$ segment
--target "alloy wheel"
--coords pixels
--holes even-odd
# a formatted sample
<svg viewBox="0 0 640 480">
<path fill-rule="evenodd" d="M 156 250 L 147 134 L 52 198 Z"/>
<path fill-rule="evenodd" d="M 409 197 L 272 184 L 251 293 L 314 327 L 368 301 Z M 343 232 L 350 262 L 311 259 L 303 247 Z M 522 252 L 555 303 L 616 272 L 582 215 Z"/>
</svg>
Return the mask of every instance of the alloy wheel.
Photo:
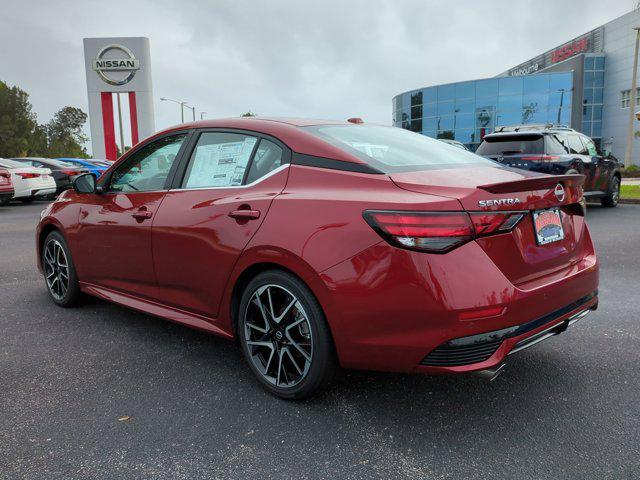
<svg viewBox="0 0 640 480">
<path fill-rule="evenodd" d="M 292 387 L 300 383 L 306 376 L 311 365 L 313 350 L 312 330 L 309 318 L 298 298 L 290 291 L 280 285 L 271 284 L 261 286 L 253 292 L 245 310 L 244 321 L 244 339 L 249 356 L 254 367 L 266 381 L 277 387 L 284 388 Z"/>
<path fill-rule="evenodd" d="M 69 288 L 69 266 L 66 254 L 61 244 L 58 240 L 52 239 L 46 245 L 43 256 L 44 260 L 44 264 L 45 276 L 48 288 L 52 296 L 57 300 L 62 300 L 66 294 Z"/>
<path fill-rule="evenodd" d="M 612 199 L 614 205 L 618 203 L 620 194 L 621 184 L 620 180 L 616 177 L 614 177 L 614 182 L 613 186 Z"/>
</svg>

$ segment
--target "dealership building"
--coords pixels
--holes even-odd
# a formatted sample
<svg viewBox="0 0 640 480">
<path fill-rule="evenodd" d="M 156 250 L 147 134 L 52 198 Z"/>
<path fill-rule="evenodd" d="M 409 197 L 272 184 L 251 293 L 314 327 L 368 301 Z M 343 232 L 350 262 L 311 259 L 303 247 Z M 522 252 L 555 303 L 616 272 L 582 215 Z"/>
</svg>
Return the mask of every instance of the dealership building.
<svg viewBox="0 0 640 480">
<path fill-rule="evenodd" d="M 393 100 L 393 124 L 431 137 L 454 139 L 475 150 L 485 134 L 492 132 L 497 126 L 550 123 L 567 125 L 592 137 L 604 149 L 610 151 L 622 161 L 625 154 L 629 121 L 630 90 L 636 34 L 634 27 L 640 27 L 640 11 L 635 10 L 510 69 L 495 77 L 426 87 L 399 94 Z M 632 163 L 640 164 L 640 139 L 634 138 Z M 640 89 L 636 89 L 636 105 L 640 105 Z M 640 124 L 636 122 L 633 130 L 640 130 Z"/>
</svg>

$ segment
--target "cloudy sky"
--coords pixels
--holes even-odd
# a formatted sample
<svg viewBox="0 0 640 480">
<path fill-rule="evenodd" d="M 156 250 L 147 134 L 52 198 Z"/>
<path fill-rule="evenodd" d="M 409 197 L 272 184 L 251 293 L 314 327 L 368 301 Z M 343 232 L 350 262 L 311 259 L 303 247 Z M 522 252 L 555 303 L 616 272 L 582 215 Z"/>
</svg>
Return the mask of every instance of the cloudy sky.
<svg viewBox="0 0 640 480">
<path fill-rule="evenodd" d="M 295 116 L 342 119 L 357 115 L 368 121 L 386 124 L 391 123 L 391 98 L 399 92 L 429 85 L 491 76 L 633 9 L 635 0 L 515 0 L 479 2 L 475 0 L 319 0 L 222 0 L 82 1 L 0 0 L 0 80 L 27 90 L 40 122 L 47 122 L 59 108 L 69 105 L 88 110 L 82 44 L 83 37 L 145 36 L 150 38 L 157 129 L 179 123 L 179 106 L 158 100 L 162 96 L 187 100 L 210 118 L 236 116 L 248 110 L 267 116 Z"/>
</svg>

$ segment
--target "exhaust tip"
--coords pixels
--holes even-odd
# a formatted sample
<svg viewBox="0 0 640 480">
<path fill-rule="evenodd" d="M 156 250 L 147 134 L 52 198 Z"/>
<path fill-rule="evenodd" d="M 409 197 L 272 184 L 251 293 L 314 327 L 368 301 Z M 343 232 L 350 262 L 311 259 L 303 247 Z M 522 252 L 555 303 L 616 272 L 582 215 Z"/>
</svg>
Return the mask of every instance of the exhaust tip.
<svg viewBox="0 0 640 480">
<path fill-rule="evenodd" d="M 506 365 L 505 363 L 502 363 L 497 366 L 493 368 L 473 372 L 475 375 L 488 381 L 492 381 L 496 379 L 500 375 L 504 369 Z"/>
</svg>

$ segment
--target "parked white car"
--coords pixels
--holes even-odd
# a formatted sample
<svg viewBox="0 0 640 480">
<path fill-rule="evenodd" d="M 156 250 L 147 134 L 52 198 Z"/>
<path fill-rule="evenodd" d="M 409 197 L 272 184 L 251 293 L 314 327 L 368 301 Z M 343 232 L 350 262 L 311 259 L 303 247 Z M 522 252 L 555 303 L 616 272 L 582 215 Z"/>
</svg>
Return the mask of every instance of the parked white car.
<svg viewBox="0 0 640 480">
<path fill-rule="evenodd" d="M 54 179 L 51 175 L 51 170 L 47 168 L 32 167 L 9 159 L 0 158 L 0 167 L 6 168 L 11 174 L 13 184 L 15 190 L 14 199 L 27 203 L 35 199 L 56 193 L 56 184 Z"/>
</svg>

